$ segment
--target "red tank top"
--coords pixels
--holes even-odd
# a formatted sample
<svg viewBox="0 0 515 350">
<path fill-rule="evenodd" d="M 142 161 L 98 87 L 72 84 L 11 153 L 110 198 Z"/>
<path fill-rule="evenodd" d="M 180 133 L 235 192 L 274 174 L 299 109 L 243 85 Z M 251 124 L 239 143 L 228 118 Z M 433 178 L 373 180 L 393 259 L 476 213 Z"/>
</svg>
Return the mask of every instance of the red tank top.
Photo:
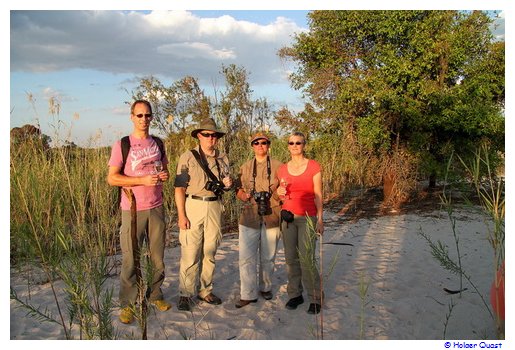
<svg viewBox="0 0 515 350">
<path fill-rule="evenodd" d="M 314 186 L 313 179 L 314 175 L 320 172 L 320 166 L 318 162 L 310 159 L 304 172 L 297 176 L 289 174 L 287 167 L 287 164 L 283 164 L 278 170 L 277 174 L 279 179 L 283 178 L 288 182 L 286 198 L 282 199 L 283 203 L 282 208 L 290 211 L 296 215 L 300 215 L 305 216 L 306 214 L 310 216 L 316 216 L 317 212 L 315 204 Z"/>
</svg>

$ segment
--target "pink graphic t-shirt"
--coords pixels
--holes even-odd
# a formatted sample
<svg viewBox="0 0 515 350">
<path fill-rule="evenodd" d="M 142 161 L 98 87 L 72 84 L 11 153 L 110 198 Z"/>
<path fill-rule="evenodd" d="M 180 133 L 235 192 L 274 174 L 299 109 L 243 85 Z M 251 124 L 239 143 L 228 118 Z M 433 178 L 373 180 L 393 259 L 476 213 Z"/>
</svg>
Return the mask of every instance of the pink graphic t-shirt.
<svg viewBox="0 0 515 350">
<path fill-rule="evenodd" d="M 130 140 L 131 145 L 124 170 L 125 176 L 145 176 L 155 172 L 154 165 L 154 161 L 162 159 L 158 145 L 151 136 L 145 139 L 140 139 L 136 138 L 131 135 Z M 162 185 L 152 186 L 142 186 L 131 187 L 135 196 L 138 211 L 151 209 L 159 206 L 163 204 Z M 110 159 L 108 163 L 109 166 L 122 167 L 122 159 L 121 142 L 119 139 L 113 146 Z M 122 210 L 130 210 L 130 204 L 128 199 L 122 189 L 121 206 Z M 166 155 L 162 161 L 164 165 L 169 164 Z"/>
</svg>

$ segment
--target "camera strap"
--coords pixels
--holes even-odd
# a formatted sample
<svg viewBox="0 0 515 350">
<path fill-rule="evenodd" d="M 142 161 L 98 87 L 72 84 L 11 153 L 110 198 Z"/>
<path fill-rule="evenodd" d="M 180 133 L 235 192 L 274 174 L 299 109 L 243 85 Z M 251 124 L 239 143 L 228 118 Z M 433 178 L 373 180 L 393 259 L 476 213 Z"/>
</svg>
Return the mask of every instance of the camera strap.
<svg viewBox="0 0 515 350">
<path fill-rule="evenodd" d="M 196 149 L 192 149 L 190 150 L 194 156 L 201 167 L 209 178 L 213 181 L 220 181 L 213 173 L 209 168 L 207 160 L 201 148 L 199 148 L 200 150 L 200 155 L 199 153 Z M 215 162 L 217 169 L 220 175 L 220 170 L 218 162 L 215 156 Z"/>
<path fill-rule="evenodd" d="M 267 154 L 267 168 L 268 188 L 268 192 L 271 193 L 270 186 L 271 188 L 271 181 L 270 183 L 271 177 L 271 165 L 270 158 Z M 257 161 L 255 157 L 254 156 L 253 169 L 253 192 L 255 192 L 255 188 L 257 173 Z"/>
</svg>

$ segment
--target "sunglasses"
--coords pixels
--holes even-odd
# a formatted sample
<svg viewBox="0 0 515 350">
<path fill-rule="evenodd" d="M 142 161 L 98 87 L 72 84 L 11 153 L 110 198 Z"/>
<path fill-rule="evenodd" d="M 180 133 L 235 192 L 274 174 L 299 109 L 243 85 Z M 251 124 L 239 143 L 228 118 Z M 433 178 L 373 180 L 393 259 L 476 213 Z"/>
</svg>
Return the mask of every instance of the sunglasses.
<svg viewBox="0 0 515 350">
<path fill-rule="evenodd" d="M 204 133 L 200 132 L 199 134 L 203 136 L 204 137 L 208 138 L 209 137 L 213 138 L 217 138 L 220 136 L 216 133 Z"/>
<path fill-rule="evenodd" d="M 298 142 L 300 141 L 294 142 L 291 141 L 287 143 L 290 145 L 301 145 L 305 143 L 303 142 Z"/>
<path fill-rule="evenodd" d="M 143 117 L 147 118 L 151 118 L 154 116 L 151 114 L 138 114 L 134 115 L 138 118 L 142 118 Z"/>
<path fill-rule="evenodd" d="M 256 146 L 259 145 L 267 145 L 270 143 L 267 141 L 255 141 L 251 143 Z"/>
</svg>

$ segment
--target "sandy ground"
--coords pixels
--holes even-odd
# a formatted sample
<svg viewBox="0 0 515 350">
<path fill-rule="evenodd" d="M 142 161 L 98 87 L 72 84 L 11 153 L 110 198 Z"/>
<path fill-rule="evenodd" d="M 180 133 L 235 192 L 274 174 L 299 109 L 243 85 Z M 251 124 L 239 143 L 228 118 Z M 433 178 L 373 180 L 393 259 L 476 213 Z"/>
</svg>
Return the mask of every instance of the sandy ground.
<svg viewBox="0 0 515 350">
<path fill-rule="evenodd" d="M 313 340 L 321 337 L 323 327 L 323 340 L 441 340 L 430 343 L 432 348 L 443 348 L 443 339 L 486 340 L 490 344 L 496 343 L 495 323 L 483 301 L 482 296 L 490 308 L 489 291 L 493 278 L 493 251 L 487 239 L 489 230 L 487 219 L 474 208 L 456 210 L 454 215 L 463 268 L 478 291 L 465 278 L 462 285 L 468 289 L 461 294 L 450 295 L 443 288 L 454 290 L 460 287 L 459 277 L 444 269 L 431 254 L 428 243 L 419 233 L 423 232 L 435 242 L 440 241 L 446 245 L 453 260 L 457 257 L 451 221 L 445 211 L 379 216 L 352 220 L 331 210 L 325 213 L 326 231 L 322 240 L 322 267 L 326 301 L 321 315 L 315 316 L 307 314 L 307 302 L 292 311 L 285 309 L 287 279 L 282 241 L 277 256 L 272 301 L 262 300 L 238 310 L 233 304 L 239 299 L 238 242 L 235 234 L 225 236 L 217 254 L 217 265 L 215 277 L 215 293 L 223 299 L 223 305 L 213 306 L 202 302 L 191 312 L 179 312 L 176 307 L 178 288 L 179 247 L 166 249 L 166 276 L 163 289 L 166 298 L 174 304 L 168 312 L 151 311 L 148 323 L 148 338 L 158 340 L 202 339 L 207 340 Z M 26 316 L 26 311 L 10 300 L 10 339 L 64 339 L 63 332 L 59 325 Z M 26 277 L 11 270 L 10 283 L 21 299 L 29 299 L 32 304 L 57 314 L 49 283 L 33 284 L 28 288 Z M 139 339 L 142 335 L 137 323 L 127 326 L 118 322 L 118 310 L 114 310 L 112 317 L 119 339 Z M 107 287 L 112 288 L 117 296 L 118 280 L 115 272 L 107 281 Z M 59 280 L 55 284 L 60 300 L 64 300 L 63 284 Z M 11 341 L 9 345 L 22 346 L 23 342 Z M 397 342 L 380 342 L 398 348 Z M 335 245 L 330 243 L 347 243 L 352 245 Z M 234 345 L 234 342 L 215 342 Z M 172 343 L 158 342 L 164 346 Z"/>
</svg>

